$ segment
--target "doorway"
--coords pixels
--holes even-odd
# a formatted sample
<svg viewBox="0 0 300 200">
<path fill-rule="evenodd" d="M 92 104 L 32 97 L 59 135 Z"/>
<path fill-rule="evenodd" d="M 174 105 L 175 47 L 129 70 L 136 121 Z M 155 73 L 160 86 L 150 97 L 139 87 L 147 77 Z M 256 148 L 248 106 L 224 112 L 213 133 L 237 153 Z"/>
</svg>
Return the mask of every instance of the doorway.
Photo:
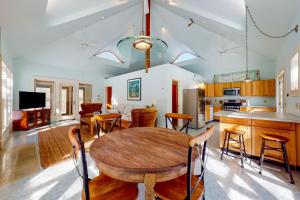
<svg viewBox="0 0 300 200">
<path fill-rule="evenodd" d="M 61 120 L 72 119 L 74 119 L 74 100 L 73 96 L 74 86 L 72 85 L 68 85 L 62 84 L 60 88 L 59 96 L 60 98 L 60 110 Z"/>
<path fill-rule="evenodd" d="M 172 113 L 178 113 L 178 81 L 174 80 L 172 82 Z M 172 123 L 176 126 L 178 125 L 178 119 L 172 119 Z"/>
<path fill-rule="evenodd" d="M 106 109 L 112 109 L 112 88 L 113 87 L 110 86 L 106 87 Z"/>
<path fill-rule="evenodd" d="M 278 76 L 277 80 L 278 84 L 278 111 L 280 112 L 284 112 L 285 108 L 284 90 L 285 87 L 284 82 L 284 71 L 282 71 Z"/>
</svg>

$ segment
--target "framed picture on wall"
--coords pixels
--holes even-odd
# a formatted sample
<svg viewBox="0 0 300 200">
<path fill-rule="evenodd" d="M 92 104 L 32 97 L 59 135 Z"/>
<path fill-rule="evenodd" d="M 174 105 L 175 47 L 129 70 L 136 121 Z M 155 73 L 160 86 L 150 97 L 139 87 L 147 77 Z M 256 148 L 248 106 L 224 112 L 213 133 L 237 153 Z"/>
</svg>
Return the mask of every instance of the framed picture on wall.
<svg viewBox="0 0 300 200">
<path fill-rule="evenodd" d="M 127 82 L 127 100 L 136 101 L 141 101 L 141 78 L 136 78 L 134 79 L 129 79 Z"/>
</svg>

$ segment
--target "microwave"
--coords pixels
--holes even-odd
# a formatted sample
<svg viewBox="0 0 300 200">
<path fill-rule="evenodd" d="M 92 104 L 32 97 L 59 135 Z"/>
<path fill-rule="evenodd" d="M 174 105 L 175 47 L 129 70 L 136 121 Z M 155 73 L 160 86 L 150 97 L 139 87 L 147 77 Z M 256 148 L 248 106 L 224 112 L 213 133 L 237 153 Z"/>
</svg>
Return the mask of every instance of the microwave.
<svg viewBox="0 0 300 200">
<path fill-rule="evenodd" d="M 227 88 L 229 89 L 224 89 L 224 96 L 240 96 L 240 88 Z"/>
</svg>

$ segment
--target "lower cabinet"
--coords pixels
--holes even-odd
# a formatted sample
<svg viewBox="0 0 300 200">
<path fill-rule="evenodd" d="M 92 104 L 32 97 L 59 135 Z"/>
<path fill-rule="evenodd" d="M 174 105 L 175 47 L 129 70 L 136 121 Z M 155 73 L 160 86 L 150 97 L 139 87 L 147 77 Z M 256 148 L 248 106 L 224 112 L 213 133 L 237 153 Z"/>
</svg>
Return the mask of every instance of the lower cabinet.
<svg viewBox="0 0 300 200">
<path fill-rule="evenodd" d="M 215 113 L 221 111 L 222 111 L 222 106 L 221 105 L 219 106 L 214 106 L 213 110 L 214 112 Z M 214 116 L 214 120 L 220 120 L 220 117 L 216 116 Z"/>
<path fill-rule="evenodd" d="M 251 126 L 242 125 L 225 123 L 220 123 L 220 147 L 222 148 L 224 143 L 225 131 L 225 129 L 231 129 L 233 128 L 245 131 L 246 133 L 244 136 L 245 146 L 247 154 L 252 154 L 252 150 L 251 131 Z M 229 149 L 233 151 L 239 152 L 239 144 L 235 142 L 230 142 Z M 234 137 L 234 135 L 231 135 L 231 138 L 238 139 L 237 137 Z"/>
<path fill-rule="evenodd" d="M 270 134 L 277 135 L 285 137 L 289 139 L 289 141 L 286 145 L 289 161 L 291 165 L 296 165 L 296 136 L 295 131 L 291 130 L 283 130 L 268 128 L 256 127 L 252 127 L 252 145 L 253 155 L 258 156 L 260 156 L 261 147 L 262 143 L 262 140 L 260 136 L 262 134 Z M 280 152 L 275 151 L 265 150 L 265 157 L 269 157 L 268 156 L 276 158 L 275 161 L 279 161 L 282 162 L 282 153 Z M 276 142 L 267 141 L 265 145 L 270 146 L 276 148 L 281 148 L 281 147 L 280 143 Z"/>
<path fill-rule="evenodd" d="M 295 145 L 300 143 L 300 137 L 295 134 L 300 132 L 300 125 L 294 123 L 273 121 L 236 118 L 224 117 L 220 117 L 220 140 L 219 144 L 220 148 L 224 148 L 223 147 L 225 132 L 224 130 L 228 128 L 240 129 L 246 132 L 244 136 L 246 151 L 248 155 L 252 155 L 258 157 L 260 156 L 261 147 L 262 143 L 261 134 L 270 134 L 277 135 L 285 137 L 289 139 L 289 141 L 286 145 L 289 161 L 290 164 L 296 166 L 300 166 L 300 148 Z M 265 150 L 265 158 L 273 160 L 278 162 L 282 162 L 283 157 L 281 152 Z M 234 142 L 230 142 L 229 149 L 236 152 L 239 152 L 239 145 Z M 267 141 L 265 145 L 276 148 L 281 148 L 280 143 Z M 296 159 L 298 155 L 298 160 Z"/>
</svg>

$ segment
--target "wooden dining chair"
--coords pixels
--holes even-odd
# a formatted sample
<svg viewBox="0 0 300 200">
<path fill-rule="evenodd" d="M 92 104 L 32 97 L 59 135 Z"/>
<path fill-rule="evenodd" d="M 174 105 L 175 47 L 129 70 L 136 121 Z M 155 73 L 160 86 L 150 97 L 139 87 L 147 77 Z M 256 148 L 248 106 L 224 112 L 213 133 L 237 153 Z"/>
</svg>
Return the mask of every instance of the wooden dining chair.
<svg viewBox="0 0 300 200">
<path fill-rule="evenodd" d="M 77 151 L 80 150 L 81 154 L 82 164 L 83 168 L 83 172 L 82 176 L 83 182 L 84 191 L 82 193 L 82 200 L 115 200 L 119 199 L 126 200 L 135 200 L 138 195 L 138 191 L 137 184 L 133 183 L 129 183 L 114 179 L 103 174 L 100 175 L 92 179 L 88 179 L 88 172 L 86 158 L 84 143 L 81 138 L 80 131 L 77 127 L 71 127 L 69 131 L 69 139 L 72 145 L 73 150 L 73 154 L 76 159 L 77 155 Z M 80 173 L 78 169 L 76 170 Z"/>
<path fill-rule="evenodd" d="M 131 114 L 132 122 L 126 127 L 124 128 L 142 127 L 155 127 L 156 125 L 157 116 L 158 110 L 155 108 L 135 108 L 137 109 L 132 109 Z"/>
<path fill-rule="evenodd" d="M 171 113 L 167 113 L 166 112 L 165 117 L 166 128 L 168 128 L 168 121 L 170 122 L 174 130 L 177 130 L 176 125 L 174 122 L 174 120 L 176 120 L 180 119 L 185 121 L 185 122 L 182 128 L 179 129 L 179 131 L 183 131 L 185 128 L 185 132 L 188 133 L 189 125 L 193 119 L 193 116 L 188 114 Z"/>
<path fill-rule="evenodd" d="M 169 181 L 157 183 L 154 188 L 155 194 L 157 198 L 155 199 L 170 200 L 196 200 L 200 198 L 205 199 L 204 192 L 204 174 L 206 162 L 206 150 L 207 142 L 212 135 L 214 130 L 214 126 L 210 126 L 205 132 L 194 137 L 190 139 L 189 143 L 188 152 L 188 160 L 187 173 L 180 177 Z M 194 175 L 192 170 L 193 166 L 192 156 L 193 150 L 197 149 L 199 160 L 201 164 L 201 173 L 198 175 Z M 199 148 L 202 147 L 202 150 Z"/>
</svg>

